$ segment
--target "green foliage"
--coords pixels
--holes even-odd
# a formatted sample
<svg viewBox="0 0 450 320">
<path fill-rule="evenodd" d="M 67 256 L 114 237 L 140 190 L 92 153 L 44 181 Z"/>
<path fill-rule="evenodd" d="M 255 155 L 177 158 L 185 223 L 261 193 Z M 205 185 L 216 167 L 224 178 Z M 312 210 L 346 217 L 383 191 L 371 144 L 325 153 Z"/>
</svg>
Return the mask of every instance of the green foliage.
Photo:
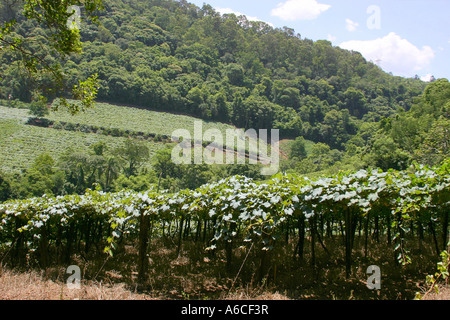
<svg viewBox="0 0 450 320">
<path fill-rule="evenodd" d="M 149 151 L 148 147 L 144 144 L 130 139 L 122 147 L 118 148 L 115 152 L 119 159 L 123 161 L 125 166 L 124 170 L 128 178 L 129 177 L 137 174 L 140 168 L 148 159 L 149 155 Z"/>
<path fill-rule="evenodd" d="M 70 11 L 68 7 L 75 6 L 83 7 L 84 11 L 94 23 L 97 19 L 96 12 L 103 7 L 102 0 L 69 0 L 61 1 L 39 0 L 28 0 L 17 2 L 0 7 L 2 18 L 0 28 L 0 38 L 2 58 L 12 63 L 17 61 L 21 63 L 28 72 L 28 76 L 24 79 L 28 85 L 28 90 L 37 90 L 42 92 L 42 96 L 54 96 L 59 91 L 67 91 L 68 87 L 65 81 L 65 74 L 62 68 L 62 60 L 67 58 L 72 54 L 80 53 L 82 48 L 80 31 L 77 26 L 68 22 L 73 17 L 74 11 Z M 72 92 L 74 97 L 80 100 L 85 107 L 90 107 L 97 93 L 95 89 L 95 75 L 73 87 Z M 67 100 L 63 99 L 63 103 L 72 109 L 72 105 L 67 104 Z M 33 106 L 33 112 L 42 112 L 37 110 L 37 106 Z M 13 92 L 13 96 L 18 96 Z"/>
<path fill-rule="evenodd" d="M 34 166 L 33 164 L 32 169 L 36 169 L 35 170 L 40 172 L 45 175 L 52 175 L 54 172 L 55 160 L 48 154 L 43 153 L 35 159 Z"/>
<path fill-rule="evenodd" d="M 450 243 L 447 244 L 448 249 L 441 252 L 440 256 L 441 260 L 437 264 L 437 269 L 436 273 L 431 275 L 427 275 L 426 280 L 426 285 L 428 290 L 423 293 L 419 292 L 416 293 L 415 300 L 421 300 L 425 298 L 428 294 L 432 293 L 439 294 L 440 291 L 438 286 L 443 284 L 448 285 L 448 281 L 450 273 Z"/>
<path fill-rule="evenodd" d="M 337 233 L 343 225 L 347 267 L 351 267 L 352 240 L 358 223 L 362 226 L 376 218 L 378 223 L 393 227 L 396 234 L 391 245 L 400 262 L 410 262 L 406 240 L 412 231 L 405 227 L 412 221 L 444 226 L 444 221 L 438 212 L 447 212 L 450 186 L 449 164 L 438 167 L 430 168 L 423 166 L 412 167 L 405 171 L 395 171 L 363 170 L 310 180 L 299 176 L 279 174 L 269 181 L 258 183 L 246 177 L 236 176 L 204 185 L 194 190 L 183 190 L 176 193 L 158 192 L 153 189 L 141 192 L 123 191 L 115 193 L 104 192 L 99 189 L 87 190 L 84 194 L 55 197 L 47 196 L 20 201 L 9 201 L 0 205 L 0 225 L 2 246 L 10 244 L 19 233 L 24 241 L 19 242 L 16 252 L 35 251 L 39 246 L 41 254 L 43 241 L 50 239 L 62 239 L 57 230 L 63 230 L 67 236 L 65 250 L 69 247 L 74 232 L 78 232 L 88 246 L 92 240 L 85 228 L 101 223 L 104 227 L 99 234 L 101 243 L 107 247 L 103 252 L 113 253 L 120 239 L 136 240 L 142 227 L 142 217 L 147 217 L 155 228 L 168 221 L 180 224 L 185 222 L 213 224 L 214 232 L 208 232 L 208 250 L 213 251 L 223 245 L 232 243 L 235 248 L 253 243 L 262 252 L 276 250 L 274 245 L 282 235 L 290 223 L 296 223 L 302 219 L 312 228 L 319 219 Z M 439 265 L 439 272 L 444 277 L 448 277 L 448 254 Z M 147 257 L 144 250 L 140 258 Z M 40 238 L 44 231 L 47 237 Z M 54 245 L 53 241 L 44 245 Z"/>
<path fill-rule="evenodd" d="M 32 0 L 10 6 L 1 5 L 2 41 L 14 41 L 16 50 L 1 50 L 0 55 L 0 96 L 7 106 L 20 107 L 21 101 L 32 102 L 31 107 L 37 115 L 43 116 L 46 109 L 33 100 L 36 88 L 51 88 L 41 92 L 52 104 L 54 112 L 46 116 L 58 128 L 78 131 L 73 135 L 60 131 L 48 137 L 41 131 L 25 128 L 23 132 L 14 131 L 2 120 L 4 140 L 0 142 L 9 155 L 2 164 L 8 170 L 29 168 L 34 157 L 45 151 L 55 159 L 69 145 L 85 154 L 87 146 L 104 138 L 80 135 L 89 132 L 107 134 L 108 155 L 95 153 L 115 169 L 120 161 L 109 153 L 124 141 L 112 137 L 152 138 L 154 142 L 164 142 L 175 129 L 186 128 L 190 131 L 195 118 L 166 113 L 187 114 L 202 118 L 204 129 L 220 126 L 221 132 L 233 126 L 248 129 L 280 129 L 282 138 L 296 139 L 301 136 L 317 145 L 315 152 L 307 154 L 298 149 L 284 164 L 283 171 L 313 175 L 372 167 L 401 170 L 406 168 L 414 161 L 436 166 L 448 157 L 447 125 L 450 107 L 448 79 L 439 79 L 428 85 L 419 80 L 391 76 L 358 54 L 334 47 L 327 41 L 313 41 L 301 38 L 290 28 L 273 28 L 261 22 L 253 22 L 231 15 L 219 15 L 210 5 L 199 8 L 191 4 L 172 0 L 156 1 L 109 1 L 103 11 L 100 0 L 69 1 L 53 4 L 49 1 Z M 72 4 L 84 6 L 83 14 L 94 18 L 83 20 L 78 30 L 62 25 L 70 15 L 63 8 Z M 171 187 L 182 184 L 183 177 L 179 168 L 161 181 Z M 90 109 L 96 96 L 106 101 L 140 106 L 136 109 L 101 104 Z M 36 76 L 32 81 L 15 66 L 23 61 Z M 128 159 L 126 177 L 139 175 L 135 165 Z M 202 182 L 232 170 L 206 172 Z M 52 86 L 56 77 L 66 89 L 57 90 Z M 165 146 L 149 143 L 150 154 Z M 116 177 L 121 170 L 112 169 L 110 177 Z M 67 87 L 78 101 L 69 100 Z M 44 60 L 33 60 L 30 52 Z M 53 18 L 47 14 L 50 9 L 56 12 Z M 31 145 L 30 138 L 36 139 L 36 145 Z M 185 186 L 195 186 L 185 180 Z M 40 143 L 43 150 L 35 150 Z M 52 50 L 61 53 L 53 56 Z"/>
<path fill-rule="evenodd" d="M 377 140 L 374 141 L 371 154 L 373 163 L 376 167 L 386 170 L 392 168 L 397 170 L 401 170 L 406 168 L 408 164 L 409 156 L 406 152 L 402 151 L 392 138 L 384 136 L 380 136 Z"/>
<path fill-rule="evenodd" d="M 172 177 L 176 176 L 176 166 L 172 161 L 172 149 L 168 148 L 158 150 L 153 160 L 154 161 L 153 166 L 154 169 L 158 174 L 161 178 L 167 178 L 168 176 L 172 176 Z"/>
<path fill-rule="evenodd" d="M 416 151 L 417 159 L 422 163 L 429 165 L 437 165 L 446 159 L 450 159 L 450 119 L 442 117 L 435 121 L 432 125 L 430 129 L 426 134 L 424 138 L 423 142 L 420 146 Z"/>
<path fill-rule="evenodd" d="M 292 158 L 296 158 L 300 160 L 301 160 L 307 157 L 307 153 L 305 145 L 305 139 L 302 137 L 297 137 L 290 145 L 290 152 L 289 157 Z"/>
<path fill-rule="evenodd" d="M 423 98 L 426 104 L 430 106 L 433 114 L 435 115 L 442 114 L 443 108 L 450 99 L 450 82 L 446 79 L 438 79 L 426 87 Z"/>
<path fill-rule="evenodd" d="M 11 198 L 11 188 L 9 180 L 6 178 L 4 174 L 0 171 L 0 202 L 6 201 L 7 200 Z"/>
<path fill-rule="evenodd" d="M 128 177 L 125 175 L 121 175 L 117 177 L 114 181 L 114 190 L 132 190 L 138 192 L 145 192 L 155 187 L 156 183 L 157 183 L 157 179 L 155 174 L 144 174 L 146 175 L 132 176 Z"/>
<path fill-rule="evenodd" d="M 360 90 L 358 90 L 352 87 L 349 87 L 344 93 L 344 102 L 347 108 L 350 112 L 351 114 L 360 118 L 365 114 L 367 113 L 366 105 L 367 103 L 364 93 Z"/>
<path fill-rule="evenodd" d="M 65 108 L 73 115 L 90 108 L 94 107 L 94 101 L 97 96 L 99 85 L 97 79 L 99 74 L 94 74 L 84 81 L 79 81 L 79 85 L 74 85 L 73 90 L 73 98 L 79 101 L 79 103 L 70 103 L 66 98 L 60 98 L 54 105 L 54 111 L 56 111 L 61 107 Z"/>
<path fill-rule="evenodd" d="M 281 137 L 294 139 L 300 135 L 315 142 L 328 143 L 332 149 L 345 150 L 345 143 L 355 134 L 364 117 L 378 118 L 395 114 L 399 106 L 407 110 L 411 107 L 413 98 L 421 94 L 425 86 L 420 80 L 395 77 L 385 73 L 372 63 L 365 61 L 361 55 L 334 47 L 327 41 L 313 41 L 300 38 L 290 28 L 273 28 L 262 22 L 247 21 L 234 15 L 221 15 L 208 6 L 200 8 L 188 3 L 171 0 L 142 2 L 136 1 L 109 0 L 103 11 L 94 11 L 102 7 L 99 0 L 74 1 L 66 1 L 54 7 L 59 14 L 54 18 L 57 26 L 65 19 L 61 8 L 65 5 L 82 3 L 86 8 L 86 13 L 97 18 L 101 26 L 84 19 L 77 35 L 73 29 L 67 36 L 77 36 L 83 44 L 83 54 L 74 53 L 62 61 L 53 61 L 64 75 L 63 82 L 82 103 L 77 104 L 64 99 L 57 100 L 74 112 L 91 107 L 95 96 L 109 102 L 130 104 L 155 110 L 188 114 L 205 119 L 229 123 L 242 128 L 267 129 L 277 128 L 281 130 Z M 22 77 L 12 66 L 18 59 L 5 53 L 0 56 L 4 81 L 0 85 L 0 98 L 11 97 L 29 101 L 31 96 L 26 77 Z M 25 40 L 39 32 L 27 26 L 27 22 L 20 18 L 15 26 L 17 37 Z M 73 50 L 67 43 L 75 43 L 68 37 L 61 45 L 61 50 Z M 44 93 L 50 100 L 57 96 L 55 91 Z M 51 44 L 43 43 L 44 54 L 50 51 Z M 45 13 L 46 6 L 36 11 Z M 27 1 L 35 3 L 47 3 L 47 1 Z M 47 35 L 45 27 L 42 32 Z"/>
<path fill-rule="evenodd" d="M 49 111 L 45 101 L 45 99 L 43 100 L 37 100 L 30 103 L 30 114 L 38 117 L 42 117 L 48 115 L 49 113 Z"/>
</svg>

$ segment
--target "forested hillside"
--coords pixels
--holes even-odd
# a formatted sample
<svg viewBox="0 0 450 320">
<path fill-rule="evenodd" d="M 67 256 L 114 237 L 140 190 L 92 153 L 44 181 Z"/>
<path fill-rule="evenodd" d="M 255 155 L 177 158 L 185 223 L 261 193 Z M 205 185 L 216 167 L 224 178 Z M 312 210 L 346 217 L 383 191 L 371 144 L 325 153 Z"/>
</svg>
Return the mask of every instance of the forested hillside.
<svg viewBox="0 0 450 320">
<path fill-rule="evenodd" d="M 282 160 L 281 171 L 305 174 L 318 173 L 335 173 L 340 170 L 357 170 L 369 167 L 403 170 L 415 161 L 432 165 L 438 164 L 448 156 L 448 105 L 450 97 L 450 85 L 446 79 L 440 79 L 428 85 L 417 78 L 407 79 L 390 75 L 371 62 L 366 61 L 361 54 L 341 49 L 324 40 L 315 42 L 289 28 L 274 28 L 263 22 L 248 21 L 244 16 L 221 15 L 207 4 L 200 8 L 185 1 L 163 0 L 114 0 L 104 3 L 105 9 L 96 13 L 99 17 L 98 24 L 82 20 L 80 31 L 83 50 L 63 61 L 57 61 L 43 36 L 48 34 L 47 28 L 20 15 L 20 2 L 3 2 L 0 6 L 0 20 L 5 21 L 16 18 L 18 23 L 13 32 L 42 62 L 50 66 L 57 62 L 61 63 L 68 88 L 97 73 L 99 82 L 98 100 L 115 104 L 132 105 L 153 110 L 191 115 L 206 120 L 214 120 L 247 129 L 280 129 L 281 138 L 293 139 L 288 150 L 289 159 Z M 44 73 L 32 81 L 16 62 L 22 57 L 20 52 L 7 51 L 0 54 L 0 97 L 3 105 L 11 106 L 32 101 L 36 91 L 42 92 L 51 100 L 66 93 L 48 89 L 51 75 Z M 46 116 L 47 109 L 34 100 L 31 104 L 31 112 L 39 116 Z"/>
<path fill-rule="evenodd" d="M 284 137 L 294 138 L 301 135 L 313 141 L 327 143 L 332 148 L 343 149 L 349 138 L 357 132 L 360 124 L 393 115 L 399 108 L 410 110 L 414 97 L 423 92 L 423 81 L 390 76 L 357 53 L 334 47 L 327 41 L 311 41 L 290 28 L 275 29 L 262 22 L 255 22 L 231 15 L 222 16 L 206 4 L 202 9 L 185 1 L 136 1 L 113 0 L 105 3 L 105 10 L 99 12 L 99 25 L 84 20 L 81 24 L 81 37 L 84 52 L 71 56 L 63 65 L 68 83 L 72 84 L 95 73 L 99 75 L 100 85 L 98 98 L 109 102 L 130 104 L 158 110 L 177 112 L 233 124 L 245 128 L 281 129 Z M 32 89 L 45 84 L 46 80 L 30 85 L 13 62 L 17 57 L 8 55 L 2 57 L 2 70 L 1 97 L 29 101 L 32 97 Z M 37 40 L 47 31 L 42 26 L 23 20 L 15 31 L 24 38 Z M 51 66 L 53 57 L 48 47 L 35 42 L 32 50 Z M 25 19 L 4 3 L 0 17 Z"/>
</svg>

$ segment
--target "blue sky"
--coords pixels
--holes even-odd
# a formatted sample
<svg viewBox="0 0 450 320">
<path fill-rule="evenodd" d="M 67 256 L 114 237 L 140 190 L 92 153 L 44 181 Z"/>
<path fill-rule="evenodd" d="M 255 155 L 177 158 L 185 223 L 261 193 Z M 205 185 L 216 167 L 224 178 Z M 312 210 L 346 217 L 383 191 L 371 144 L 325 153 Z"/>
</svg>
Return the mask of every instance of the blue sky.
<svg viewBox="0 0 450 320">
<path fill-rule="evenodd" d="M 426 81 L 432 74 L 435 78 L 450 78 L 450 1 L 446 0 L 187 0 L 201 7 L 205 3 L 209 4 L 222 14 L 232 12 L 245 15 L 250 19 L 265 21 L 275 27 L 281 27 L 285 26 L 292 28 L 304 38 L 315 40 L 324 39 L 330 40 L 334 45 L 347 49 L 361 52 L 366 59 L 375 62 L 386 71 L 398 76 L 411 77 L 417 75 Z"/>
</svg>

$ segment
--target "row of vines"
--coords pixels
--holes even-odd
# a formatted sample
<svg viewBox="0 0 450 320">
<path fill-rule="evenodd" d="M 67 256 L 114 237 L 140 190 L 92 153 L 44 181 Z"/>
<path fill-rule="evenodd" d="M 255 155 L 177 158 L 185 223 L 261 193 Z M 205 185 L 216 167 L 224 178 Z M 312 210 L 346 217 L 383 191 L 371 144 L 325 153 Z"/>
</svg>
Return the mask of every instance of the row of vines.
<svg viewBox="0 0 450 320">
<path fill-rule="evenodd" d="M 10 201 L 0 205 L 0 244 L 2 261 L 6 259 L 16 265 L 23 264 L 27 255 L 35 254 L 41 267 L 45 268 L 56 262 L 69 262 L 71 255 L 80 251 L 114 255 L 117 246 L 124 241 L 130 241 L 139 245 L 138 267 L 139 281 L 146 282 L 148 271 L 149 240 L 155 237 L 173 237 L 179 253 L 184 241 L 203 241 L 205 250 L 210 254 L 220 249 L 225 253 L 227 268 L 233 264 L 233 251 L 240 247 L 253 247 L 259 251 L 259 277 L 263 277 L 267 267 L 267 260 L 276 243 L 293 236 L 297 243 L 293 255 L 302 259 L 306 239 L 310 239 L 312 244 L 323 244 L 323 236 L 337 236 L 345 247 L 345 274 L 350 277 L 352 270 L 352 255 L 356 231 L 365 237 L 365 251 L 370 250 L 367 246 L 368 236 L 386 237 L 388 246 L 392 246 L 397 261 L 401 264 L 408 264 L 411 259 L 406 239 L 413 236 L 422 241 L 425 230 L 430 233 L 437 253 L 447 245 L 450 201 L 450 161 L 446 161 L 442 166 L 431 168 L 417 165 L 405 171 L 392 171 L 364 170 L 311 180 L 303 177 L 279 174 L 269 181 L 257 183 L 245 177 L 235 176 L 192 190 L 186 190 L 173 194 L 151 190 L 144 193 L 125 191 L 118 193 L 106 193 L 99 190 L 89 190 L 83 195 L 72 195 L 50 198 L 45 196 L 23 201 Z M 312 260 L 314 264 L 314 247 L 312 247 Z"/>
</svg>

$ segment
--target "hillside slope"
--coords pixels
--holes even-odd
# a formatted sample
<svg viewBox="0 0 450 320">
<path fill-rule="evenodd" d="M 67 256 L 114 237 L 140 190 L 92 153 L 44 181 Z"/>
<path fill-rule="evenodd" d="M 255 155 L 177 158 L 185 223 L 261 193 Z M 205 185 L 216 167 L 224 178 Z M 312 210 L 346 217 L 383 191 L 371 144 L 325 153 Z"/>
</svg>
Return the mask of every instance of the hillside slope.
<svg viewBox="0 0 450 320">
<path fill-rule="evenodd" d="M 25 109 L 11 108 L 0 106 L 0 163 L 0 170 L 7 172 L 16 172 L 25 170 L 30 167 L 38 156 L 42 154 L 48 154 L 57 161 L 68 151 L 77 152 L 89 152 L 90 147 L 100 142 L 104 142 L 107 150 L 112 151 L 125 145 L 130 138 L 136 141 L 143 141 L 149 149 L 150 153 L 145 167 L 150 169 L 152 160 L 158 150 L 166 149 L 169 144 L 173 145 L 171 138 L 176 129 L 185 128 L 194 138 L 194 132 L 201 129 L 203 134 L 211 129 L 218 129 L 226 139 L 227 130 L 236 131 L 235 127 L 221 123 L 204 121 L 193 117 L 168 113 L 102 103 L 97 103 L 94 108 L 75 115 L 71 115 L 65 111 L 52 112 L 44 118 L 38 118 L 43 123 L 38 125 L 37 121 L 33 122 L 34 117 Z M 249 138 L 242 150 L 236 145 L 236 149 L 248 153 L 250 152 L 256 153 L 258 149 L 258 142 Z M 205 148 L 212 141 L 204 141 Z M 244 139 L 243 135 L 237 135 Z"/>
<path fill-rule="evenodd" d="M 188 114 L 207 120 L 215 120 L 244 128 L 265 129 L 279 128 L 284 139 L 302 136 L 313 141 L 327 143 L 332 148 L 345 149 L 345 143 L 354 136 L 362 122 L 373 121 L 395 114 L 398 108 L 409 109 L 415 97 L 423 92 L 425 84 L 417 79 L 406 79 L 389 75 L 357 53 L 334 47 L 327 41 L 313 41 L 302 37 L 289 28 L 275 29 L 262 22 L 249 22 L 246 18 L 233 15 L 222 16 L 207 5 L 200 8 L 185 1 L 165 0 L 113 0 L 105 3 L 106 9 L 99 13 L 101 26 L 84 22 L 80 30 L 84 46 L 83 53 L 71 56 L 63 65 L 68 84 L 72 85 L 94 73 L 98 73 L 100 81 L 99 99 L 115 103 L 131 104 L 150 109 Z M 2 55 L 0 71 L 4 76 L 0 84 L 0 98 L 30 100 L 34 88 L 14 65 L 15 55 Z M 24 38 L 39 42 L 39 34 L 45 34 L 45 28 L 25 20 L 17 11 L 15 17 L 21 22 L 16 32 Z M 37 52 L 50 62 L 54 60 L 43 42 L 41 47 L 35 44 Z M 34 87 L 45 86 L 45 79 Z"/>
<path fill-rule="evenodd" d="M 161 136 L 169 136 L 178 129 L 192 131 L 196 121 L 202 120 L 204 129 L 217 128 L 222 134 L 227 128 L 262 129 L 280 129 L 281 146 L 280 171 L 311 175 L 318 175 L 373 167 L 404 170 L 414 161 L 435 166 L 448 156 L 448 140 L 450 83 L 444 78 L 427 85 L 419 79 L 407 79 L 390 75 L 357 53 L 334 47 L 327 40 L 313 41 L 301 36 L 289 28 L 274 28 L 262 22 L 255 22 L 233 15 L 220 15 L 209 4 L 200 8 L 185 1 L 165 0 L 113 0 L 105 3 L 105 11 L 98 12 L 100 25 L 83 21 L 80 31 L 84 51 L 63 61 L 56 61 L 42 35 L 48 35 L 47 27 L 25 19 L 17 4 L 7 8 L 0 4 L 0 19 L 18 19 L 14 33 L 45 62 L 62 64 L 68 88 L 96 73 L 99 81 L 98 101 L 106 102 L 74 117 L 61 112 L 45 114 L 46 108 L 34 100 L 31 111 L 47 118 L 52 124 L 51 128 L 25 127 L 27 112 L 16 109 L 0 109 L 3 170 L 9 172 L 28 169 L 44 152 L 57 162 L 69 145 L 75 153 L 83 152 L 84 169 L 79 166 L 79 154 L 72 155 L 69 167 L 63 162 L 50 174 L 49 183 L 54 194 L 73 191 L 66 182 L 81 192 L 95 182 L 103 185 L 106 189 L 113 188 L 111 179 L 121 180 L 115 187 L 145 188 L 147 181 L 158 182 L 161 175 L 163 188 L 190 188 L 220 177 L 239 174 L 257 177 L 258 168 L 251 167 L 211 169 L 207 166 L 167 168 L 161 165 L 170 161 L 170 150 L 166 149 Z M 41 90 L 51 102 L 68 92 L 49 92 L 48 75 L 44 74 L 34 83 L 22 72 L 19 63 L 21 56 L 3 50 L 0 54 L 0 104 L 14 106 L 31 101 L 33 90 Z M 144 140 L 150 152 L 145 169 L 151 168 L 154 156 L 158 154 L 160 166 L 157 171 L 137 170 L 130 159 L 108 158 L 90 147 L 104 141 L 109 152 L 134 140 Z M 5 198 L 17 196 L 9 190 L 24 184 L 23 179 L 36 183 L 36 172 L 27 172 L 24 177 L 6 177 Z M 34 192 L 21 192 L 19 196 L 41 195 L 42 188 Z M 129 181 L 142 174 L 139 183 Z M 115 179 L 104 173 L 113 170 Z M 53 180 L 57 180 L 61 188 L 57 189 Z"/>
</svg>

